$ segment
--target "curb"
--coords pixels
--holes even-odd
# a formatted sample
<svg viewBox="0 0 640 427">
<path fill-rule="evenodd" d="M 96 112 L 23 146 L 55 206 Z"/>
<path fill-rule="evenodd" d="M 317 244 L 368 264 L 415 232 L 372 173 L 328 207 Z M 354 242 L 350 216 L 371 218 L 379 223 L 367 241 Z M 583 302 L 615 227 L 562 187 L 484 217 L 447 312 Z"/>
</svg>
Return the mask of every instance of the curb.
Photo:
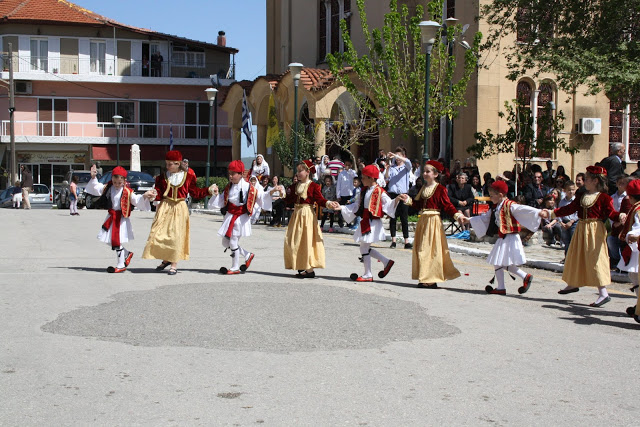
<svg viewBox="0 0 640 427">
<path fill-rule="evenodd" d="M 528 259 L 525 266 L 561 273 L 564 271 L 564 264 L 554 262 L 530 259 Z M 449 243 L 449 250 L 452 252 L 485 258 L 489 255 L 490 251 L 454 245 Z M 611 272 L 611 281 L 619 283 L 629 283 L 630 281 L 626 273 Z"/>
</svg>

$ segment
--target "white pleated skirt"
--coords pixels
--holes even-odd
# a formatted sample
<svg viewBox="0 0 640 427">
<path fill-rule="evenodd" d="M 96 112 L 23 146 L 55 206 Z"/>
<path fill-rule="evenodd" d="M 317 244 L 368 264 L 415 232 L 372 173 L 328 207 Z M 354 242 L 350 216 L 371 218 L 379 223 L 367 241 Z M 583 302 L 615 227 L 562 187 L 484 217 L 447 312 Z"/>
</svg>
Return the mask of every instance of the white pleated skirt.
<svg viewBox="0 0 640 427">
<path fill-rule="evenodd" d="M 523 245 L 519 233 L 512 233 L 507 235 L 503 238 L 498 238 L 491 251 L 488 257 L 487 262 L 492 265 L 497 266 L 518 266 L 526 264 L 526 259 Z"/>
</svg>

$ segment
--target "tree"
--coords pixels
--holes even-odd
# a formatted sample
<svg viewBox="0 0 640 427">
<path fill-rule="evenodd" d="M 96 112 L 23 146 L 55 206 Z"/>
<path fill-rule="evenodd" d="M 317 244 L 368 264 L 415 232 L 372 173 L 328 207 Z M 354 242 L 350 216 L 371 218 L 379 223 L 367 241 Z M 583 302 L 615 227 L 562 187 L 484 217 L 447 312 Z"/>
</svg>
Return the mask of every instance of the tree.
<svg viewBox="0 0 640 427">
<path fill-rule="evenodd" d="M 352 147 L 361 145 L 369 139 L 377 137 L 378 133 L 378 122 L 371 114 L 372 109 L 369 100 L 361 94 L 357 94 L 356 96 L 351 98 L 351 102 L 347 104 L 344 109 L 340 108 L 339 117 L 327 126 L 325 140 L 328 146 L 337 146 L 343 151 L 347 151 L 350 155 L 353 166 L 357 165 L 357 161 L 353 152 Z"/>
<path fill-rule="evenodd" d="M 293 166 L 294 150 L 294 130 L 290 128 L 290 132 L 287 134 L 284 130 L 280 130 L 279 137 L 273 141 L 273 148 L 284 166 L 289 167 Z M 306 133 L 304 127 L 301 123 L 298 123 L 298 156 L 299 160 L 310 159 L 314 157 L 319 147 L 318 147 L 313 136 Z"/>
<path fill-rule="evenodd" d="M 521 164 L 523 171 L 529 160 L 535 157 L 549 157 L 554 149 L 559 149 L 565 152 L 573 154 L 579 150 L 579 146 L 570 146 L 567 141 L 559 136 L 564 127 L 565 118 L 561 110 L 555 116 L 549 108 L 537 117 L 537 133 L 533 130 L 534 118 L 529 107 L 518 105 L 516 100 L 512 100 L 513 105 L 507 100 L 504 105 L 506 112 L 498 112 L 500 118 L 506 118 L 509 128 L 505 133 L 496 135 L 488 128 L 485 133 L 477 132 L 473 135 L 478 142 L 467 148 L 467 152 L 479 159 L 491 157 L 501 153 L 516 153 L 516 157 Z"/>
<path fill-rule="evenodd" d="M 506 53 L 507 65 L 510 71 L 509 78 L 515 80 L 522 74 L 532 72 L 534 77 L 546 71 L 555 74 L 560 87 L 568 93 L 573 93 L 579 85 L 586 85 L 588 95 L 603 91 L 611 98 L 629 104 L 636 100 L 640 90 L 640 0 L 493 0 L 481 8 L 481 15 L 491 27 L 484 48 L 495 49 L 498 55 Z M 505 36 L 516 37 L 517 43 L 503 43 Z"/>
<path fill-rule="evenodd" d="M 424 138 L 424 95 L 426 54 L 422 52 L 422 45 L 419 24 L 424 14 L 423 6 L 418 5 L 413 16 L 406 5 L 398 8 L 397 0 L 390 0 L 390 12 L 384 16 L 384 28 L 369 30 L 364 0 L 356 0 L 368 52 L 360 56 L 353 45 L 345 21 L 340 21 L 346 52 L 327 55 L 327 61 L 334 76 L 354 96 L 360 94 L 355 82 L 361 82 L 380 107 L 377 112 L 369 105 L 370 113 L 377 116 L 381 126 L 392 130 L 401 129 L 405 135 L 413 134 L 418 139 Z M 437 35 L 432 54 L 430 89 L 430 107 L 429 129 L 434 129 L 442 116 L 456 117 L 459 107 L 466 105 L 464 95 L 471 75 L 476 69 L 478 51 L 482 35 L 477 33 L 470 48 L 464 53 L 464 69 L 458 80 L 454 80 L 456 65 L 455 57 L 448 54 L 447 44 L 441 42 L 443 36 L 451 40 L 460 38 L 462 30 L 460 26 L 450 26 L 447 31 Z M 433 0 L 427 3 L 427 13 L 430 19 L 441 22 L 443 0 Z"/>
</svg>

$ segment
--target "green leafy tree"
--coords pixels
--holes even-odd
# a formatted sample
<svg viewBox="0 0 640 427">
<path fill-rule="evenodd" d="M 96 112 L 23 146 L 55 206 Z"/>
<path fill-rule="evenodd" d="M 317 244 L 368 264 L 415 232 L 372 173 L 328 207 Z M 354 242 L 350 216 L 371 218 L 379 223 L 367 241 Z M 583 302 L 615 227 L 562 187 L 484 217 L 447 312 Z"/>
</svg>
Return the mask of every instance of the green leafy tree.
<svg viewBox="0 0 640 427">
<path fill-rule="evenodd" d="M 549 109 L 544 110 L 537 118 L 537 134 L 533 131 L 534 118 L 529 107 L 517 106 L 517 101 L 513 99 L 512 103 L 506 101 L 504 105 L 506 112 L 497 113 L 501 119 L 506 118 L 509 128 L 504 134 L 495 134 L 488 128 L 485 133 L 478 132 L 474 134 L 477 142 L 466 149 L 479 160 L 494 156 L 500 153 L 515 153 L 518 160 L 521 164 L 522 170 L 524 170 L 526 163 L 534 157 L 549 157 L 554 150 L 560 150 L 573 154 L 579 150 L 579 145 L 572 145 L 559 135 L 564 128 L 565 118 L 561 110 L 556 115 Z"/>
<path fill-rule="evenodd" d="M 611 98 L 627 104 L 637 100 L 640 89 L 640 0 L 493 0 L 481 7 L 481 16 L 490 26 L 484 48 L 494 49 L 494 55 L 506 55 L 509 76 L 513 81 L 524 73 L 533 73 L 535 77 L 541 73 L 549 72 L 556 75 L 559 86 L 568 93 L 573 93 L 581 85 L 586 85 L 588 95 L 603 91 Z M 516 37 L 516 42 L 504 42 L 507 36 L 512 40 Z"/>
<path fill-rule="evenodd" d="M 280 130 L 279 137 L 273 141 L 273 147 L 282 164 L 288 167 L 292 167 L 294 158 L 294 130 L 290 128 L 290 132 L 287 134 L 284 130 Z M 314 157 L 318 149 L 318 146 L 315 141 L 314 136 L 306 133 L 303 125 L 298 122 L 298 157 L 300 161 L 304 159 L 310 159 Z"/>
<path fill-rule="evenodd" d="M 424 137 L 424 98 L 426 54 L 422 52 L 422 43 L 419 22 L 423 20 L 424 12 L 422 5 L 415 7 L 415 14 L 411 15 L 406 4 L 398 8 L 397 0 L 390 1 L 390 12 L 384 16 L 384 28 L 371 30 L 368 24 L 364 0 L 356 0 L 367 51 L 360 56 L 351 40 L 345 20 L 340 23 L 346 52 L 327 55 L 327 61 L 334 76 L 356 97 L 359 91 L 354 82 L 361 81 L 371 97 L 375 99 L 380 108 L 377 112 L 371 111 L 377 116 L 381 126 L 393 130 L 400 129 L 406 135 L 413 135 L 419 139 Z M 464 54 L 464 67 L 457 81 L 454 77 L 456 66 L 455 56 L 449 54 L 447 44 L 442 43 L 444 36 L 451 40 L 460 40 L 462 29 L 460 25 L 453 25 L 438 34 L 433 47 L 431 65 L 429 130 L 434 129 L 442 116 L 456 117 L 459 107 L 466 105 L 464 97 L 469 80 L 477 65 L 477 57 L 482 35 L 477 32 Z M 427 17 L 441 23 L 443 0 L 432 0 L 427 3 Z"/>
</svg>

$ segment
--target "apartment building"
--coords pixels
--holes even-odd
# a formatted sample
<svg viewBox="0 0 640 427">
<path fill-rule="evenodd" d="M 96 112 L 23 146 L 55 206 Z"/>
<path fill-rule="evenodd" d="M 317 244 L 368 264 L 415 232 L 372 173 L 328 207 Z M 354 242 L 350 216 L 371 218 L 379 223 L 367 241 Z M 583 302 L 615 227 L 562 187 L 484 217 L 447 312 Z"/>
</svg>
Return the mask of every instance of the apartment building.
<svg viewBox="0 0 640 427">
<path fill-rule="evenodd" d="M 129 168 L 131 145 L 139 145 L 142 169 L 153 174 L 160 172 L 171 138 L 175 148 L 182 151 L 198 174 L 203 176 L 210 129 L 217 130 L 217 160 L 220 167 L 224 167 L 231 157 L 231 137 L 225 112 L 221 110 L 216 124 L 204 90 L 216 83 L 221 93 L 234 79 L 234 57 L 238 50 L 227 46 L 223 31 L 218 37 L 216 44 L 188 39 L 123 24 L 80 7 L 67 1 L 55 0 L 8 0 L 0 2 L 0 37 L 2 49 L 2 79 L 5 84 L 0 87 L 0 166 L 9 170 L 10 145 L 8 81 L 11 66 L 15 83 L 15 141 L 17 162 L 32 167 L 35 181 L 55 187 L 69 169 L 85 169 L 98 160 L 105 171 L 114 167 L 119 153 L 120 163 Z M 112 118 L 117 115 L 123 117 L 120 126 L 116 127 Z"/>
</svg>

